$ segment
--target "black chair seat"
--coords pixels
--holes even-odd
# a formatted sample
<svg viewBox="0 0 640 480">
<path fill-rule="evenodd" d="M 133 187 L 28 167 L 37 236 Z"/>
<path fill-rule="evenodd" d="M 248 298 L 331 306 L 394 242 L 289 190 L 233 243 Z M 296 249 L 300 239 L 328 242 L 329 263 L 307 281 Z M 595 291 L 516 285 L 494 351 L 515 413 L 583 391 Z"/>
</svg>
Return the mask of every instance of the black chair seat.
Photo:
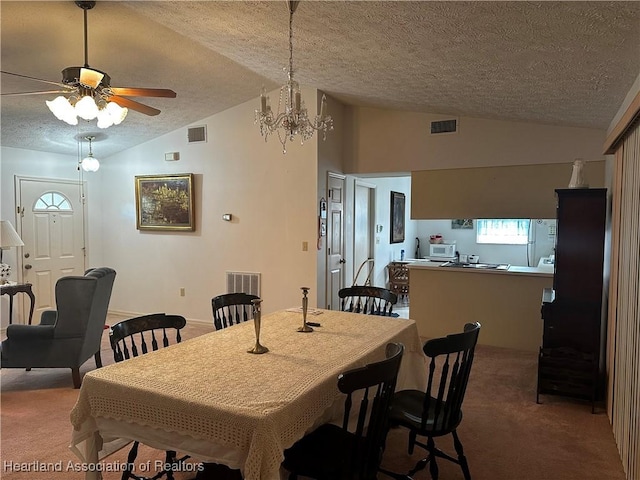
<svg viewBox="0 0 640 480">
<path fill-rule="evenodd" d="M 286 470 L 295 472 L 299 475 L 324 480 L 343 480 L 350 479 L 348 466 L 352 456 L 356 439 L 354 435 L 338 426 L 331 424 L 325 424 L 306 436 L 285 452 L 285 460 L 282 464 Z"/>
<path fill-rule="evenodd" d="M 461 423 L 463 415 L 461 410 L 451 413 L 457 417 L 446 424 L 448 428 L 442 428 L 442 421 L 439 425 L 434 425 L 436 422 L 436 411 L 446 411 L 447 406 L 444 402 L 440 403 L 435 398 L 431 397 L 429 404 L 429 408 L 427 412 L 423 412 L 425 392 L 417 390 L 406 390 L 395 393 L 394 399 L 390 414 L 391 423 L 416 431 L 418 435 L 425 436 L 442 436 L 450 433 L 450 427 L 456 428 Z M 425 416 L 425 421 L 424 426 L 422 425 L 423 415 Z"/>
</svg>

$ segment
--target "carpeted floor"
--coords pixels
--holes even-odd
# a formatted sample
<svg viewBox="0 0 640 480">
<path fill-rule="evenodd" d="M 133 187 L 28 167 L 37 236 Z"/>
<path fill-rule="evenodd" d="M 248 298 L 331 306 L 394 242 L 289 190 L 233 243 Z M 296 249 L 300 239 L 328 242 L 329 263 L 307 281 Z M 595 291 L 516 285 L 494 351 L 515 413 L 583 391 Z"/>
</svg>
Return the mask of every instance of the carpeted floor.
<svg viewBox="0 0 640 480">
<path fill-rule="evenodd" d="M 552 396 L 542 396 L 542 404 L 535 404 L 536 354 L 479 345 L 476 351 L 476 357 L 464 405 L 465 416 L 458 431 L 466 452 L 473 480 L 625 480 L 624 474 L 607 416 L 602 408 L 592 415 L 590 404 Z M 79 392 L 72 388 L 70 369 L 37 369 L 27 372 L 21 369 L 3 369 L 1 373 L 0 478 L 10 480 L 72 480 L 84 478 L 84 473 L 72 470 L 78 460 L 68 448 L 71 432 L 69 415 Z M 406 453 L 407 431 L 397 429 L 390 432 L 383 462 L 384 468 L 405 473 L 423 454 L 418 448 L 411 458 Z M 440 480 L 462 480 L 462 473 L 458 466 L 440 460 Z M 63 472 L 18 471 L 18 467 L 32 467 L 33 462 L 61 462 Z M 204 325 L 187 325 L 184 339 L 211 331 L 212 327 Z M 142 446 L 138 458 L 146 460 L 162 460 L 162 453 Z M 103 339 L 102 357 L 105 364 L 114 362 L 106 333 Z M 127 447 L 107 459 L 114 464 L 126 461 Z M 443 449 L 452 450 L 450 437 L 436 442 Z M 104 480 L 119 480 L 120 473 L 104 472 Z M 423 471 L 415 475 L 414 480 L 430 479 L 429 473 Z M 194 474 L 178 473 L 175 480 L 192 479 Z M 95 368 L 91 359 L 81 369 L 82 373 Z"/>
</svg>

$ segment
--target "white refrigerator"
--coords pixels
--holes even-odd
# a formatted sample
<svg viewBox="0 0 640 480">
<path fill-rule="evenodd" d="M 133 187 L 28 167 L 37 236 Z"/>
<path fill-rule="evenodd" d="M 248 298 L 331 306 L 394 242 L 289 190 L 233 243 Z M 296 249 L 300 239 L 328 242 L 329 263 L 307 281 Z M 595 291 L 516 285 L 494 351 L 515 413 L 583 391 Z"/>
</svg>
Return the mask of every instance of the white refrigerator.
<svg viewBox="0 0 640 480">
<path fill-rule="evenodd" d="M 529 266 L 538 266 L 541 258 L 549 257 L 555 253 L 556 233 L 557 223 L 555 219 L 531 219 L 530 223 L 528 248 L 527 255 Z"/>
</svg>

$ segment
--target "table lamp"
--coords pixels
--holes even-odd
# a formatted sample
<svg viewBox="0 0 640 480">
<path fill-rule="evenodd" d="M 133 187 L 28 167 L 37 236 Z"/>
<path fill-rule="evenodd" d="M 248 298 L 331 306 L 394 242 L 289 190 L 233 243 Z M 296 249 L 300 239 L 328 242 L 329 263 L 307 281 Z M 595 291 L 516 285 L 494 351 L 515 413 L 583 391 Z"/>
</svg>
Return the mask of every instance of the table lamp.
<svg viewBox="0 0 640 480">
<path fill-rule="evenodd" d="M 24 244 L 17 232 L 9 221 L 2 220 L 0 223 L 0 284 L 4 284 L 8 283 L 8 278 L 11 272 L 11 268 L 9 265 L 2 262 L 2 256 L 3 250 L 15 247 L 23 246 Z"/>
</svg>

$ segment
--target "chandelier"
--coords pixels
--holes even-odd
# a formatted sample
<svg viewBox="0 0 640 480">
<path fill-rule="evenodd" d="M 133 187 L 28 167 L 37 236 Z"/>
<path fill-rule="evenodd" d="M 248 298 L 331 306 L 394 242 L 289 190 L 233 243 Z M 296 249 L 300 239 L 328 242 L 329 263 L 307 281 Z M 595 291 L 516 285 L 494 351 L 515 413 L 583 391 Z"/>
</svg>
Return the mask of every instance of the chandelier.
<svg viewBox="0 0 640 480">
<path fill-rule="evenodd" d="M 307 110 L 301 96 L 299 84 L 293 79 L 293 15 L 300 1 L 289 0 L 289 51 L 288 82 L 280 88 L 277 114 L 273 113 L 264 87 L 260 95 L 261 109 L 255 111 L 255 123 L 259 123 L 261 135 L 267 140 L 269 135 L 276 132 L 283 147 L 283 153 L 286 153 L 286 140 L 293 142 L 296 135 L 300 135 L 302 144 L 313 136 L 316 131 L 323 131 L 323 140 L 326 139 L 326 132 L 333 129 L 333 120 L 326 112 L 327 97 L 323 94 L 321 101 L 320 114 L 313 119 L 309 118 Z"/>
<path fill-rule="evenodd" d="M 59 96 L 51 101 L 46 101 L 47 106 L 57 118 L 71 125 L 78 125 L 78 117 L 89 121 L 97 118 L 97 126 L 102 129 L 119 124 L 124 120 L 129 110 L 122 107 L 114 102 L 107 101 L 101 94 L 89 88 L 85 88 L 81 86 L 73 93 L 69 97 Z"/>
</svg>

